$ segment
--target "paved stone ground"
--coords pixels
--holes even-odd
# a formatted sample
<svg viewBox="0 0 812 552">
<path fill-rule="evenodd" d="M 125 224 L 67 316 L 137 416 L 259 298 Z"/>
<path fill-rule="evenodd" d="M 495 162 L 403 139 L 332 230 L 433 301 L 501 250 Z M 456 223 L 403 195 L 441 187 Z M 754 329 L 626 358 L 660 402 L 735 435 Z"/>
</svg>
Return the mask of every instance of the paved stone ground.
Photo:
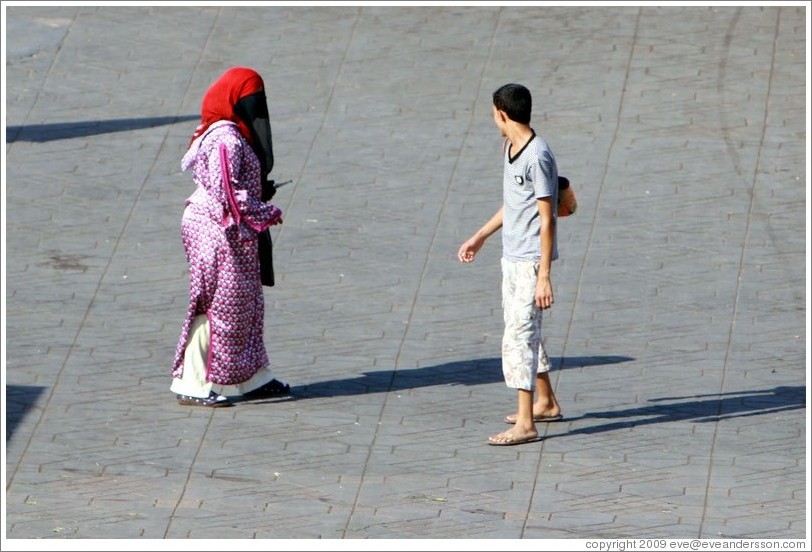
<svg viewBox="0 0 812 552">
<path fill-rule="evenodd" d="M 5 550 L 29 539 L 540 539 L 657 538 L 808 538 L 808 299 L 807 128 L 808 8 L 802 4 L 758 6 L 374 6 L 42 6 L 5 4 L 4 203 Z M 292 397 L 215 410 L 178 407 L 169 391 L 170 365 L 186 303 L 186 267 L 179 236 L 179 219 L 192 180 L 178 168 L 206 86 L 227 67 L 238 64 L 256 67 L 268 81 L 278 180 L 293 179 L 273 200 L 285 211 L 285 224 L 275 229 L 277 286 L 266 291 L 266 339 L 276 372 L 295 387 Z M 544 427 L 542 443 L 500 448 L 485 445 L 516 401 L 500 376 L 499 238 L 488 243 L 473 266 L 455 261 L 457 246 L 495 211 L 500 201 L 500 139 L 490 119 L 490 93 L 511 80 L 534 90 L 534 128 L 550 141 L 579 198 L 579 213 L 560 222 L 561 260 L 554 266 L 555 306 L 545 319 L 547 345 L 555 365 L 554 382 L 567 419 Z"/>
</svg>

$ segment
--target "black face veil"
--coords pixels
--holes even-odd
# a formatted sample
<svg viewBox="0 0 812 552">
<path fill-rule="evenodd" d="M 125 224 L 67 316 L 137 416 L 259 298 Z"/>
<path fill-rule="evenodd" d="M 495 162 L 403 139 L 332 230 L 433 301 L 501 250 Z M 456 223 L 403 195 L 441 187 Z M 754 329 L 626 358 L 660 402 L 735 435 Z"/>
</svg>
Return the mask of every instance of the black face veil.
<svg viewBox="0 0 812 552">
<path fill-rule="evenodd" d="M 259 159 L 261 167 L 261 182 L 265 190 L 267 178 L 273 168 L 274 160 L 272 145 L 272 136 L 266 97 L 263 90 L 244 97 L 239 100 L 234 107 L 234 112 L 246 123 L 250 130 L 253 139 L 252 148 Z"/>
<path fill-rule="evenodd" d="M 239 99 L 234 108 L 235 114 L 243 120 L 249 128 L 252 138 L 252 147 L 259 160 L 261 168 L 261 184 L 262 188 L 261 197 L 262 201 L 269 201 L 274 195 L 276 191 L 273 180 L 268 180 L 268 176 L 273 168 L 274 162 L 271 131 L 265 91 L 259 91 Z M 275 280 L 272 257 L 272 243 L 270 231 L 259 232 L 258 241 L 258 252 L 260 260 L 260 280 L 264 286 L 274 286 Z"/>
</svg>

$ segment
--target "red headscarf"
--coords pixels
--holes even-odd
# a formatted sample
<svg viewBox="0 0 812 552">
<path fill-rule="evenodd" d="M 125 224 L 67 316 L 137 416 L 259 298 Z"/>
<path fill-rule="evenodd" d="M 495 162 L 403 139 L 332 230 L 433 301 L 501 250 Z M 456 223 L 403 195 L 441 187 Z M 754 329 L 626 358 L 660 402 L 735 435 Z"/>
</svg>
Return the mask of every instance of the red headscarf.
<svg viewBox="0 0 812 552">
<path fill-rule="evenodd" d="M 264 90 L 264 81 L 256 71 L 246 67 L 232 67 L 210 86 L 203 98 L 201 108 L 201 123 L 197 128 L 191 139 L 190 143 L 203 134 L 210 125 L 220 120 L 230 120 L 237 124 L 244 137 L 253 144 L 253 138 L 249 126 L 235 112 L 235 106 L 240 99 L 250 95 Z"/>
</svg>

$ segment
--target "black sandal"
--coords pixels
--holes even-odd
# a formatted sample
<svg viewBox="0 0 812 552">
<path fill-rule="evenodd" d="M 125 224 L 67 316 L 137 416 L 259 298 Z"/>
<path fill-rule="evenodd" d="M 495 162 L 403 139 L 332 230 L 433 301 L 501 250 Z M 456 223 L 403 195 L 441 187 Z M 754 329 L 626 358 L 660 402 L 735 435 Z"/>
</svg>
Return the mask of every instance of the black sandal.
<svg viewBox="0 0 812 552">
<path fill-rule="evenodd" d="M 276 379 L 274 379 L 266 384 L 252 391 L 244 393 L 243 397 L 247 399 L 256 399 L 276 397 L 286 395 L 290 393 L 290 385 L 282 382 Z"/>
<path fill-rule="evenodd" d="M 202 398 L 185 395 L 177 395 L 178 405 L 189 406 L 220 407 L 232 406 L 233 402 L 226 397 L 218 394 L 213 391 L 212 390 L 207 398 Z"/>
</svg>

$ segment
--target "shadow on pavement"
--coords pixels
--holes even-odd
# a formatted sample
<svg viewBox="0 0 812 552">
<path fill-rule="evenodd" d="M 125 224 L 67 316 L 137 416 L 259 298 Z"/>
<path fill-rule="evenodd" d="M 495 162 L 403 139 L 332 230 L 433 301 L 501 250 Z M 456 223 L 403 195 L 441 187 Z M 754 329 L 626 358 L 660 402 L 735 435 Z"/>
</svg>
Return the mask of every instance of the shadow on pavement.
<svg viewBox="0 0 812 552">
<path fill-rule="evenodd" d="M 6 412 L 6 442 L 10 439 L 16 428 L 25 416 L 26 412 L 32 408 L 44 391 L 46 387 L 38 386 L 6 385 L 6 402 L 5 406 Z"/>
<path fill-rule="evenodd" d="M 45 142 L 135 130 L 175 124 L 199 119 L 200 115 L 185 115 L 179 116 L 135 118 L 83 121 L 60 123 L 6 126 L 6 139 L 7 143 L 23 141 L 34 142 Z"/>
<path fill-rule="evenodd" d="M 684 421 L 696 423 L 716 422 L 732 418 L 770 414 L 806 408 L 806 386 L 779 386 L 771 389 L 739 391 L 735 392 L 649 399 L 650 405 L 632 408 L 586 413 L 578 417 L 568 417 L 563 421 L 570 422 L 589 420 L 610 419 L 618 420 L 610 423 L 577 428 L 564 432 L 546 436 L 546 438 L 569 436 L 576 434 L 592 434 L 654 424 Z"/>
<path fill-rule="evenodd" d="M 363 373 L 363 375 L 352 378 L 319 382 L 299 387 L 292 384 L 292 398 L 303 399 L 315 397 L 357 395 L 372 393 L 391 392 L 424 387 L 448 385 L 464 385 L 468 386 L 504 382 L 499 357 L 458 361 L 412 369 L 383 370 Z M 626 356 L 582 356 L 576 357 L 549 358 L 555 370 L 620 363 L 634 360 Z"/>
</svg>

